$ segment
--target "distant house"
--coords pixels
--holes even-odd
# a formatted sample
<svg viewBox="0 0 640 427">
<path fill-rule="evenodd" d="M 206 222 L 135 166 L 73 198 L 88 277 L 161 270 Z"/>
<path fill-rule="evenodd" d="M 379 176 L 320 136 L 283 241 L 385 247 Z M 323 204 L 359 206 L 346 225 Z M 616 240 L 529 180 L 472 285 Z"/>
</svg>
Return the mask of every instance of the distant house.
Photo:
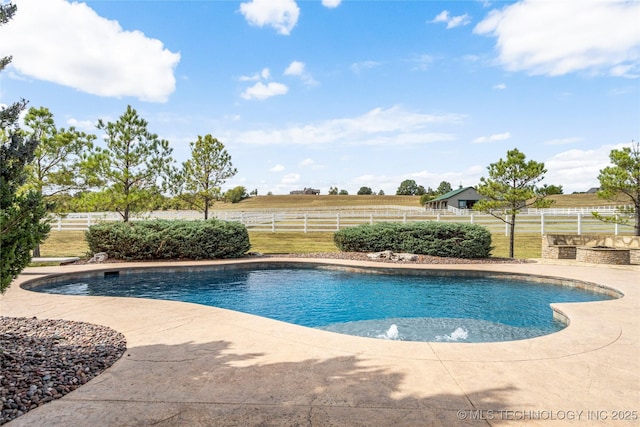
<svg viewBox="0 0 640 427">
<path fill-rule="evenodd" d="M 458 209 L 472 209 L 474 204 L 479 200 L 483 198 L 475 189 L 474 187 L 466 187 L 454 190 L 426 202 L 425 207 L 428 210 L 445 210 L 450 207 Z"/>
<path fill-rule="evenodd" d="M 320 190 L 319 189 L 309 188 L 304 188 L 304 190 L 295 190 L 290 192 L 291 195 L 305 194 L 308 195 L 318 195 L 320 194 Z"/>
<path fill-rule="evenodd" d="M 593 187 L 591 188 L 585 193 L 590 194 L 595 194 L 601 189 L 598 187 Z"/>
</svg>

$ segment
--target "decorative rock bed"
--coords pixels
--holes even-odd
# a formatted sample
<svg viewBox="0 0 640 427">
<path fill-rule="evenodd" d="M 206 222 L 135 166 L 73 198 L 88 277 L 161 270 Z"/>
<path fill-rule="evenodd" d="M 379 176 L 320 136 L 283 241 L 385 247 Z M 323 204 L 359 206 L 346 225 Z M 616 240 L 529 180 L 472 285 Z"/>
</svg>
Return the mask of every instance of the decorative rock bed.
<svg viewBox="0 0 640 427">
<path fill-rule="evenodd" d="M 608 247 L 604 246 L 597 246 L 593 247 L 576 247 L 576 260 L 580 262 L 600 264 L 627 265 L 630 264 L 630 249 Z"/>
<path fill-rule="evenodd" d="M 59 398 L 84 384 L 102 372 L 120 358 L 126 350 L 126 341 L 122 334 L 107 327 L 87 323 L 62 320 L 0 317 L 0 425 L 5 423 L 47 402 Z"/>
</svg>

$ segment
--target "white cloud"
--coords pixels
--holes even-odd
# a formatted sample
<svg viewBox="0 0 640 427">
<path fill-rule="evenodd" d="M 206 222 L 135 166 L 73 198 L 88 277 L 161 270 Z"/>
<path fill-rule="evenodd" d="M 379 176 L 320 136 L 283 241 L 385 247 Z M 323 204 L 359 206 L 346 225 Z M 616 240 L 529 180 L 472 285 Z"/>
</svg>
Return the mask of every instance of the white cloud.
<svg viewBox="0 0 640 427">
<path fill-rule="evenodd" d="M 280 172 L 285 170 L 285 168 L 284 166 L 280 164 L 276 164 L 276 165 L 269 169 L 269 172 Z"/>
<path fill-rule="evenodd" d="M 271 76 L 270 70 L 268 68 L 264 68 L 260 73 L 256 73 L 250 76 L 241 76 L 239 81 L 258 81 L 253 86 L 246 88 L 242 94 L 241 92 L 241 97 L 247 100 L 256 99 L 263 100 L 274 96 L 287 94 L 288 90 L 288 87 L 282 83 L 272 82 L 264 83 L 259 80 L 269 80 Z"/>
<path fill-rule="evenodd" d="M 269 68 L 262 68 L 261 72 L 248 76 L 242 76 L 238 79 L 241 81 L 258 81 L 262 79 L 268 80 L 270 77 L 270 72 Z"/>
<path fill-rule="evenodd" d="M 524 71 L 538 75 L 562 75 L 582 70 L 593 72 L 608 71 L 611 75 L 633 77 L 640 73 L 640 26 L 637 21 L 640 14 L 640 1 L 583 0 L 579 1 L 547 1 L 523 0 L 498 10 L 491 11 L 486 18 L 475 27 L 474 32 L 496 37 L 499 62 L 511 71 Z"/>
<path fill-rule="evenodd" d="M 449 18 L 449 12 L 446 10 L 444 10 L 438 14 L 433 20 L 429 21 L 431 23 L 447 22 Z"/>
<path fill-rule="evenodd" d="M 472 142 L 475 143 L 484 143 L 507 140 L 511 138 L 511 136 L 510 132 L 504 132 L 506 133 L 494 134 L 493 134 L 489 136 L 485 136 L 479 137 L 473 140 Z"/>
<path fill-rule="evenodd" d="M 590 188 L 599 186 L 598 177 L 600 170 L 606 167 L 610 164 L 609 155 L 612 149 L 619 149 L 628 144 L 619 144 L 615 146 L 611 145 L 604 145 L 595 149 L 589 150 L 583 150 L 575 149 L 562 152 L 555 155 L 544 162 L 548 171 L 545 177 L 545 183 L 557 185 L 563 185 L 564 193 L 570 193 L 576 191 L 585 191 Z"/>
<path fill-rule="evenodd" d="M 307 158 L 303 160 L 297 165 L 300 167 L 306 168 L 310 168 L 313 170 L 319 170 L 324 169 L 325 166 L 323 165 L 316 164 L 316 163 L 313 159 Z"/>
<path fill-rule="evenodd" d="M 493 86 L 493 89 L 499 90 L 503 90 L 507 88 L 506 84 L 502 83 L 501 84 L 497 84 Z"/>
<path fill-rule="evenodd" d="M 256 84 L 248 88 L 241 94 L 242 98 L 249 100 L 254 99 L 263 100 L 274 96 L 287 94 L 289 88 L 283 84 L 274 82 L 270 82 L 266 85 L 261 82 L 257 82 Z"/>
<path fill-rule="evenodd" d="M 617 65 L 611 68 L 610 73 L 612 76 L 619 77 L 636 78 L 640 77 L 640 70 L 637 69 L 637 63 L 635 66 L 630 64 L 625 64 L 623 65 Z"/>
<path fill-rule="evenodd" d="M 301 125 L 295 125 L 282 129 L 264 129 L 252 131 L 245 131 L 229 137 L 236 141 L 242 143 L 268 145 L 318 145 L 325 144 L 348 145 L 366 145 L 397 146 L 402 145 L 452 141 L 456 139 L 453 134 L 434 131 L 430 128 L 442 125 L 460 124 L 463 120 L 464 116 L 456 114 L 435 115 L 418 113 L 407 111 L 398 106 L 385 109 L 377 108 L 357 117 L 336 119 Z"/>
<path fill-rule="evenodd" d="M 428 23 L 438 23 L 442 22 L 447 24 L 447 29 L 455 28 L 455 27 L 468 25 L 471 21 L 471 20 L 468 14 L 465 14 L 457 16 L 450 16 L 448 10 L 444 10 L 432 20 Z"/>
<path fill-rule="evenodd" d="M 95 132 L 96 126 L 96 122 L 94 122 L 90 120 L 78 120 L 73 118 L 69 118 L 66 122 L 68 126 L 74 127 L 79 130 L 89 132 Z"/>
<path fill-rule="evenodd" d="M 362 72 L 361 71 L 370 69 L 375 68 L 381 65 L 381 63 L 372 60 L 369 60 L 365 61 L 354 63 L 350 66 L 351 70 L 354 74 L 359 74 Z"/>
<path fill-rule="evenodd" d="M 303 62 L 297 61 L 292 61 L 288 67 L 286 69 L 284 73 L 286 75 L 292 75 L 299 76 L 303 74 L 305 70 L 305 65 Z"/>
<path fill-rule="evenodd" d="M 240 10 L 249 24 L 261 27 L 267 25 L 273 27 L 279 34 L 288 35 L 295 26 L 299 16 L 299 8 L 294 0 L 252 0 L 246 3 L 241 3 Z"/>
<path fill-rule="evenodd" d="M 322 5 L 328 8 L 335 8 L 339 6 L 342 0 L 322 0 Z"/>
<path fill-rule="evenodd" d="M 292 61 L 289 65 L 284 71 L 284 75 L 295 76 L 300 77 L 305 84 L 309 85 L 313 85 L 317 84 L 310 73 L 306 72 L 304 63 L 299 61 Z"/>
<path fill-rule="evenodd" d="M 294 184 L 299 182 L 301 177 L 300 175 L 295 173 L 291 173 L 286 175 L 282 177 L 281 182 L 283 184 Z"/>
<path fill-rule="evenodd" d="M 33 78 L 71 87 L 90 94 L 107 97 L 134 96 L 144 101 L 164 102 L 175 89 L 174 70 L 180 59 L 180 54 L 168 51 L 160 40 L 149 38 L 139 31 L 125 31 L 117 21 L 105 19 L 84 3 L 72 3 L 62 0 L 16 0 L 19 11 L 8 24 L 0 26 L 0 56 L 13 55 L 11 67 L 21 74 Z"/>
<path fill-rule="evenodd" d="M 545 145 L 565 145 L 575 143 L 580 141 L 583 139 L 580 137 L 569 137 L 565 138 L 558 138 L 549 140 L 544 142 Z"/>
<path fill-rule="evenodd" d="M 13 80 L 24 81 L 31 81 L 31 79 L 30 79 L 25 76 L 9 70 L 7 73 L 7 77 Z"/>
</svg>

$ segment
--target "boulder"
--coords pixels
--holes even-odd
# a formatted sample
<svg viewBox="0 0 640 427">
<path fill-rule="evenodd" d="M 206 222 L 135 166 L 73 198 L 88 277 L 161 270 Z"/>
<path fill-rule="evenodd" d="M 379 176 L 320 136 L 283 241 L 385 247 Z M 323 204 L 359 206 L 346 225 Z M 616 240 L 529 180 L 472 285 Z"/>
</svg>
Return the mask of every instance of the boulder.
<svg viewBox="0 0 640 427">
<path fill-rule="evenodd" d="M 99 252 L 95 254 L 94 255 L 88 262 L 89 263 L 100 263 L 105 262 L 108 258 L 108 256 L 106 252 Z"/>
</svg>

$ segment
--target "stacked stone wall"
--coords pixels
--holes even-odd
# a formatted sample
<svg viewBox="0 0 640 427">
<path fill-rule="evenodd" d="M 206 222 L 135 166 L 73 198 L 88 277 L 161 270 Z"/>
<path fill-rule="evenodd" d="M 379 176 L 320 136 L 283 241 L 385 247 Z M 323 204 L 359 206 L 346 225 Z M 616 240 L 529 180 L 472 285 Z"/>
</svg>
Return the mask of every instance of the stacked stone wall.
<svg viewBox="0 0 640 427">
<path fill-rule="evenodd" d="M 586 247 L 577 248 L 576 260 L 580 262 L 600 264 L 625 265 L 630 265 L 630 250 L 626 249 L 601 249 Z"/>
<path fill-rule="evenodd" d="M 629 249 L 629 262 L 632 264 L 640 264 L 640 236 L 619 236 L 597 235 L 570 235 L 548 234 L 542 236 L 542 258 L 553 259 L 577 259 L 577 253 L 576 248 L 581 247 L 587 247 L 604 246 L 614 248 Z M 613 259 L 617 257 L 612 255 Z M 586 262 L 594 262 L 592 261 L 583 261 Z"/>
</svg>

